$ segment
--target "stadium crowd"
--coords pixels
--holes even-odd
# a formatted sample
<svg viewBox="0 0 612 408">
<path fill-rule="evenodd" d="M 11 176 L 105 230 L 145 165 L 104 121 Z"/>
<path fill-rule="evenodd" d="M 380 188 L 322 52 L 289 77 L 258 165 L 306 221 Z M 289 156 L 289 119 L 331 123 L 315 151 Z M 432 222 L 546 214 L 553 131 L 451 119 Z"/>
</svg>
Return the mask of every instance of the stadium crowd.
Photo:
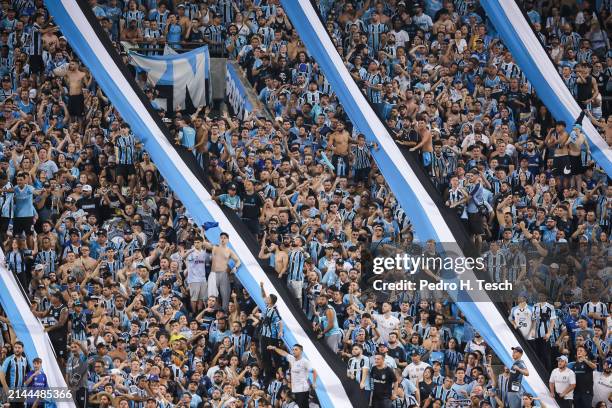
<svg viewBox="0 0 612 408">
<path fill-rule="evenodd" d="M 196 226 L 145 150 L 50 19 L 41 1 L 3 1 L 0 14 L 2 56 L 0 64 L 3 148 L 0 158 L 0 233 L 6 265 L 28 291 L 34 313 L 44 322 L 80 406 L 155 407 L 306 407 L 287 373 L 289 357 L 280 349 L 283 326 L 270 295 L 262 311 L 232 275 L 241 262 L 227 247 L 227 235 L 215 247 L 203 238 L 205 226 Z M 436 250 L 415 239 L 408 214 L 401 209 L 370 154 L 373 145 L 353 127 L 315 61 L 310 57 L 278 1 L 227 1 L 89 0 L 92 9 L 111 39 L 151 47 L 166 44 L 177 49 L 205 42 L 213 55 L 226 56 L 241 65 L 272 119 L 258 112 L 244 119 L 203 106 L 191 115 L 179 112 L 167 123 L 178 144 L 194 153 L 210 177 L 218 203 L 234 210 L 261 244 L 259 258 L 284 279 L 320 337 L 346 362 L 347 376 L 359 383 L 377 407 L 532 407 L 540 403 L 519 385 L 526 371 L 521 347 L 512 348 L 513 366 L 503 367 L 478 331 L 448 299 L 401 292 L 377 293 L 371 289 L 370 271 L 362 270 L 361 255 L 391 246 Z M 511 323 L 538 352 L 550 375 L 551 391 L 561 406 L 611 406 L 612 366 L 608 286 L 611 185 L 592 159 L 580 126 L 555 122 L 486 20 L 477 1 L 323 1 L 316 5 L 348 68 L 399 144 L 419 154 L 436 187 L 465 223 L 483 253 L 491 280 L 513 280 L 522 291 L 508 312 Z M 572 2 L 526 2 L 522 5 L 571 91 L 606 140 L 611 141 L 608 95 L 612 67 L 608 36 L 609 4 L 583 2 L 579 8 Z M 40 372 L 25 366 L 22 347 L 3 318 L 0 382 L 4 389 L 21 386 Z M 147 97 L 155 99 L 155 90 L 142 81 Z"/>
</svg>

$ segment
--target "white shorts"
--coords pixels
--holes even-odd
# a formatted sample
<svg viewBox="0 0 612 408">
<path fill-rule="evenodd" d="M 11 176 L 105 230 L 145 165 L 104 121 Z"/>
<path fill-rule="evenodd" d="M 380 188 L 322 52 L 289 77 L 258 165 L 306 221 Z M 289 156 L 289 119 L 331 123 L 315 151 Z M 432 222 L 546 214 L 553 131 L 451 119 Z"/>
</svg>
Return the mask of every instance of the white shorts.
<svg viewBox="0 0 612 408">
<path fill-rule="evenodd" d="M 201 282 L 194 282 L 188 284 L 191 301 L 193 302 L 201 300 L 206 300 L 208 296 L 208 286 L 206 281 Z"/>
<path fill-rule="evenodd" d="M 290 280 L 288 282 L 288 287 L 290 291 L 296 298 L 301 300 L 302 298 L 302 291 L 304 282 L 302 281 Z"/>
</svg>

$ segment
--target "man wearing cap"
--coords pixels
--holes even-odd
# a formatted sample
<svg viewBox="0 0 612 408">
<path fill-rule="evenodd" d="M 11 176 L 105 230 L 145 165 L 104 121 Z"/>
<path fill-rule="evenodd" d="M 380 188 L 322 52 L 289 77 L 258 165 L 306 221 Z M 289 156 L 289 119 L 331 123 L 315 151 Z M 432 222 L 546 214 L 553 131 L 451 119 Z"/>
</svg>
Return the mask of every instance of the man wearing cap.
<svg viewBox="0 0 612 408">
<path fill-rule="evenodd" d="M 560 408 L 572 408 L 574 390 L 576 386 L 576 377 L 574 372 L 567 367 L 568 361 L 567 356 L 563 355 L 557 358 L 558 367 L 553 370 L 549 379 L 549 388 L 551 393 L 554 397 Z"/>
<path fill-rule="evenodd" d="M 89 214 L 95 215 L 97 219 L 100 219 L 100 199 L 95 197 L 93 194 L 93 190 L 92 185 L 86 184 L 82 186 L 82 191 L 83 195 L 76 203 L 76 207 L 80 209 Z"/>
<path fill-rule="evenodd" d="M 510 369 L 510 375 L 507 384 L 507 388 L 506 392 L 508 405 L 509 408 L 520 408 L 522 403 L 521 392 L 522 388 L 521 383 L 524 376 L 529 376 L 529 372 L 522 358 L 524 352 L 520 346 L 511 348 L 513 363 Z"/>
<path fill-rule="evenodd" d="M 402 373 L 402 376 L 408 378 L 418 387 L 419 383 L 423 380 L 423 374 L 426 368 L 431 367 L 428 363 L 421 361 L 421 356 L 416 348 L 412 350 L 411 356 L 412 362 L 406 366 Z"/>
<path fill-rule="evenodd" d="M 232 183 L 227 186 L 228 192 L 215 197 L 215 199 L 218 203 L 227 207 L 237 212 L 242 208 L 242 205 L 240 197 L 237 193 L 237 188 L 236 184 Z"/>
<path fill-rule="evenodd" d="M 609 399 L 612 392 L 612 357 L 608 357 L 603 364 L 603 372 L 597 371 L 593 371 L 593 407 L 601 401 L 609 403 Z"/>
</svg>

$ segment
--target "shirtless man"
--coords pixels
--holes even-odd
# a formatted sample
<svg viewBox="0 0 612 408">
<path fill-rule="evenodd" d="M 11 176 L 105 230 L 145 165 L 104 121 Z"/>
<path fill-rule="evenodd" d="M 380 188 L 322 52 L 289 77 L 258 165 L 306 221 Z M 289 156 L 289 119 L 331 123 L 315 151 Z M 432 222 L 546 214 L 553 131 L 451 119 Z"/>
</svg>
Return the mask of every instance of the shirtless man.
<svg viewBox="0 0 612 408">
<path fill-rule="evenodd" d="M 586 146 L 587 153 L 589 153 L 589 147 L 584 134 L 582 130 L 582 126 L 577 123 L 573 127 L 573 129 L 568 139 L 567 144 L 569 152 L 569 163 L 573 177 L 573 184 L 579 192 L 581 191 L 582 175 L 586 168 L 583 166 L 581 154 L 582 154 L 582 145 Z"/>
<path fill-rule="evenodd" d="M 349 160 L 349 145 L 350 137 L 349 132 L 345 129 L 345 125 L 340 119 L 337 123 L 335 131 L 330 134 L 328 141 L 328 147 L 332 149 L 333 153 L 332 158 L 332 164 L 335 169 L 336 175 L 340 177 L 346 177 L 348 172 Z M 342 160 L 342 166 L 339 166 L 340 160 Z"/>
<path fill-rule="evenodd" d="M 288 265 L 288 259 L 287 246 L 284 239 L 281 243 L 271 243 L 268 246 L 266 242 L 268 239 L 267 231 L 264 231 L 261 248 L 257 258 L 262 259 L 268 259 L 272 257 L 272 254 L 274 254 L 274 266 L 275 270 L 279 277 L 282 277 L 286 272 Z M 287 234 L 286 237 L 288 243 L 290 241 L 290 237 Z"/>
<path fill-rule="evenodd" d="M 204 248 L 212 251 L 212 260 L 211 271 L 208 282 L 209 297 L 212 289 L 215 287 L 221 297 L 223 309 L 227 311 L 231 292 L 229 274 L 236 273 L 241 263 L 237 255 L 228 247 L 229 237 L 228 233 L 222 232 L 220 235 L 220 245 L 214 245 L 208 242 L 203 243 Z M 229 264 L 230 259 L 234 261 L 234 267 L 230 269 Z"/>
<path fill-rule="evenodd" d="M 420 137 L 421 141 L 417 145 L 410 149 L 410 151 L 416 151 L 421 148 L 423 163 L 426 169 L 429 170 L 431 166 L 433 157 L 433 149 L 432 136 L 431 132 L 428 128 L 423 116 L 418 114 L 417 119 L 417 131 Z"/>
<path fill-rule="evenodd" d="M 554 156 L 553 163 L 554 173 L 557 179 L 557 183 L 564 188 L 568 188 L 570 186 L 572 170 L 570 166 L 569 160 L 567 143 L 569 138 L 569 135 L 566 130 L 566 125 L 564 121 L 557 121 L 554 128 L 550 129 L 545 139 L 546 146 L 550 149 L 554 149 Z"/>
<path fill-rule="evenodd" d="M 594 125 L 601 131 L 605 131 L 603 137 L 608 145 L 608 146 L 612 146 L 612 115 L 608 116 L 607 120 L 603 119 L 599 120 L 593 116 L 591 112 L 587 111 L 586 110 L 586 114 Z"/>
<path fill-rule="evenodd" d="M 76 59 L 69 62 L 67 70 L 62 70 L 62 67 L 58 67 L 54 72 L 57 76 L 64 76 L 67 80 L 69 89 L 68 110 L 72 121 L 77 121 L 82 126 L 85 108 L 83 90 L 88 84 L 88 75 L 79 69 L 79 63 Z"/>
</svg>

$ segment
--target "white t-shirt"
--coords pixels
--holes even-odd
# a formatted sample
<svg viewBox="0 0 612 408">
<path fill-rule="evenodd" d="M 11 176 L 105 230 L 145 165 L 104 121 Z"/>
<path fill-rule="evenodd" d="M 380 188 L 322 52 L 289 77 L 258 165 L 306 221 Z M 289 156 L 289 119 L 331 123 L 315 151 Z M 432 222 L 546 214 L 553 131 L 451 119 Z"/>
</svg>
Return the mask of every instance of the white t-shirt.
<svg viewBox="0 0 612 408">
<path fill-rule="evenodd" d="M 519 306 L 515 306 L 512 311 L 512 319 L 517 325 L 519 331 L 521 332 L 525 339 L 529 339 L 530 334 L 532 325 L 533 313 L 530 307 L 526 305 L 524 309 L 522 309 Z"/>
<path fill-rule="evenodd" d="M 425 369 L 430 366 L 429 364 L 421 361 L 421 362 L 417 364 L 413 363 L 408 364 L 402 373 L 402 376 L 408 378 L 417 386 L 423 379 L 423 374 Z"/>
<path fill-rule="evenodd" d="M 295 393 L 300 392 L 307 392 L 309 389 L 308 377 L 311 370 L 312 370 L 310 362 L 303 357 L 301 357 L 298 361 L 293 355 L 289 354 L 286 357 L 287 361 L 289 361 L 291 369 L 291 391 Z"/>
<path fill-rule="evenodd" d="M 594 371 L 593 374 L 593 399 L 592 406 L 595 407 L 596 403 L 604 400 L 607 404 L 606 406 L 611 406 L 607 399 L 612 392 L 612 375 L 605 376 L 602 372 Z"/>
<path fill-rule="evenodd" d="M 206 252 L 202 250 L 193 249 L 186 257 L 186 262 L 188 274 L 187 279 L 187 283 L 198 283 L 205 282 L 206 280 L 205 261 L 206 263 Z"/>
<path fill-rule="evenodd" d="M 389 334 L 399 328 L 399 319 L 391 315 L 387 318 L 382 314 L 373 314 L 373 318 L 377 324 L 377 329 L 380 336 L 380 341 L 385 342 L 389 341 Z"/>
<path fill-rule="evenodd" d="M 552 372 L 548 383 L 554 383 L 555 391 L 558 394 L 565 392 L 567 388 L 570 384 L 576 384 L 575 373 L 570 369 L 566 367 L 562 372 L 559 368 L 555 368 Z M 564 396 L 564 400 L 573 400 L 573 390 Z"/>
</svg>

